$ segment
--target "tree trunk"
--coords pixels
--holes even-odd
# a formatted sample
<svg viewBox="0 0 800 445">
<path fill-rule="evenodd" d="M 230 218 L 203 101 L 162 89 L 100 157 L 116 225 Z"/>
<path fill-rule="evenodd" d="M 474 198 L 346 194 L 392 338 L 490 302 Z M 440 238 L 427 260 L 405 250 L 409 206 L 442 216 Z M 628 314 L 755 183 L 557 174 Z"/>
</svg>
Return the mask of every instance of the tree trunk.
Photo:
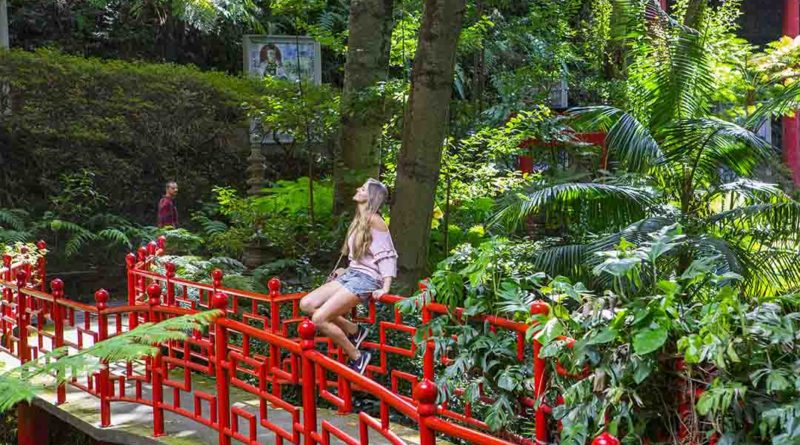
<svg viewBox="0 0 800 445">
<path fill-rule="evenodd" d="M 363 99 L 359 97 L 367 88 L 376 86 L 378 82 L 386 80 L 388 72 L 393 0 L 352 0 L 350 4 L 348 50 L 341 106 L 341 121 L 342 125 L 338 147 L 335 154 L 334 189 L 334 213 L 338 214 L 351 206 L 351 198 L 356 188 L 363 183 L 367 177 L 378 177 L 381 159 L 380 147 L 378 143 L 385 118 L 383 96 Z"/>
<path fill-rule="evenodd" d="M 703 18 L 704 11 L 707 4 L 707 0 L 690 0 L 686 10 L 686 13 L 684 19 L 684 25 L 696 29 L 700 24 Z"/>
<path fill-rule="evenodd" d="M 431 222 L 451 99 L 457 41 L 460 33 L 466 0 L 425 0 L 423 20 L 412 70 L 412 88 L 409 101 L 405 114 L 402 146 L 398 158 L 395 198 L 391 213 L 391 232 L 398 250 L 399 290 L 408 292 L 426 272 Z"/>
</svg>

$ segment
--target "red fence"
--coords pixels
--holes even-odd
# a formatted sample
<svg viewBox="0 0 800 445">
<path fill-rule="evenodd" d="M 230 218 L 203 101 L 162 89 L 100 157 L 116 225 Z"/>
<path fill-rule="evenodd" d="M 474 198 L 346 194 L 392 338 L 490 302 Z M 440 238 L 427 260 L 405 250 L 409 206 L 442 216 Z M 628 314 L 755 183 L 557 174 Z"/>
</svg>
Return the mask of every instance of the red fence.
<svg viewBox="0 0 800 445">
<path fill-rule="evenodd" d="M 385 294 L 379 302 L 393 306 L 391 320 L 377 322 L 379 340 L 361 345 L 374 351 L 379 363 L 369 366 L 363 377 L 345 366 L 346 355 L 327 338 L 316 336 L 316 327 L 299 312 L 301 294 L 280 294 L 280 282 L 274 278 L 268 282 L 269 295 L 224 288 L 222 271 L 214 270 L 210 285 L 177 278 L 174 265 L 163 263 L 164 273 L 157 273 L 155 265 L 164 248 L 164 237 L 127 256 L 128 291 L 126 306 L 108 307 L 109 294 L 103 290 L 96 291 L 94 307 L 65 298 L 61 280 L 52 280 L 50 294 L 44 290 L 45 264 L 43 257 L 36 265 L 16 264 L 7 257 L 0 272 L 0 286 L 3 290 L 0 352 L 10 353 L 24 362 L 64 345 L 73 352 L 136 327 L 141 322 L 154 321 L 214 308 L 223 310 L 225 314 L 215 320 L 207 333 L 196 331 L 184 341 L 164 343 L 159 354 L 136 363 L 108 364 L 103 370 L 68 384 L 100 399 L 101 426 L 111 425 L 111 403 L 130 402 L 153 407 L 153 434 L 163 436 L 165 410 L 183 416 L 219 431 L 219 444 L 230 444 L 232 438 L 246 444 L 258 444 L 258 427 L 273 432 L 275 444 L 329 445 L 333 439 L 349 445 L 367 445 L 370 428 L 395 445 L 406 443 L 391 427 L 390 412 L 398 414 L 401 422 L 419 429 L 421 445 L 433 445 L 437 437 L 454 438 L 481 444 L 530 444 L 547 442 L 549 409 L 543 399 L 546 383 L 545 362 L 538 356 L 540 344 L 526 345 L 525 333 L 530 326 L 498 317 L 486 316 L 478 318 L 496 331 L 505 331 L 516 337 L 517 357 L 522 363 L 530 353 L 534 378 L 533 392 L 520 403 L 535 422 L 535 438 L 531 439 L 501 432 L 490 432 L 485 422 L 474 416 L 472 404 L 461 400 L 437 398 L 436 365 L 430 338 L 424 352 L 422 377 L 389 367 L 390 360 L 398 357 L 411 360 L 418 354 L 413 339 L 417 329 L 435 317 L 451 313 L 446 307 L 423 298 L 422 320 L 405 320 L 396 304 L 404 297 Z M 364 412 L 358 413 L 359 437 L 354 437 L 327 421 L 317 424 L 318 405 L 322 399 L 344 414 L 352 412 L 355 393 L 366 392 L 380 404 L 378 418 Z M 258 410 L 233 406 L 229 396 L 234 388 L 259 399 Z M 193 387 L 192 375 L 203 375 L 215 380 L 215 394 Z M 292 418 L 290 429 L 269 420 L 268 407 L 284 411 Z M 300 387 L 302 396 L 296 401 L 282 395 L 287 387 Z M 375 302 L 370 303 L 368 316 L 357 321 L 377 323 Z M 57 404 L 66 402 L 66 387 L 57 390 Z M 191 395 L 192 406 L 182 406 L 180 395 Z M 546 312 L 548 306 L 538 303 L 531 309 L 536 313 Z M 596 444 L 611 443 L 605 434 L 594 440 Z M 372 378 L 380 376 L 390 384 L 385 387 Z M 438 365 L 448 364 L 445 356 Z M 460 308 L 454 315 L 463 317 Z"/>
</svg>

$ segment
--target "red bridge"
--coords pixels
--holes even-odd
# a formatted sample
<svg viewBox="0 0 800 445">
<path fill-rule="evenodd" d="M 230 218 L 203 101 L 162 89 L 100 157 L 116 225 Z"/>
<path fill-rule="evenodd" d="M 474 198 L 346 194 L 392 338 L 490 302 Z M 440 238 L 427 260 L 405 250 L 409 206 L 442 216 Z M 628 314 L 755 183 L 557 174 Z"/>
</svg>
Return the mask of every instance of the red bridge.
<svg viewBox="0 0 800 445">
<path fill-rule="evenodd" d="M 536 432 L 530 438 L 503 432 L 491 432 L 484 420 L 473 416 L 473 407 L 461 391 L 441 398 L 434 383 L 438 372 L 450 362 L 446 357 L 437 363 L 431 338 L 420 352 L 412 340 L 418 328 L 436 317 L 452 314 L 448 308 L 427 298 L 420 299 L 422 319 L 405 320 L 396 304 L 405 298 L 386 294 L 379 302 L 392 307 L 390 320 L 377 321 L 375 301 L 370 304 L 366 318 L 352 314 L 356 321 L 378 325 L 379 341 L 363 343 L 376 356 L 363 377 L 344 366 L 345 354 L 327 338 L 317 337 L 314 325 L 300 314 L 299 301 L 303 294 L 281 294 L 281 283 L 275 278 L 268 281 L 269 295 L 226 288 L 222 271 L 214 270 L 210 286 L 176 277 L 174 264 L 163 262 L 164 274 L 156 271 L 166 243 L 163 237 L 127 256 L 127 305 L 109 307 L 109 293 L 101 289 L 95 293 L 95 305 L 87 305 L 65 297 L 61 280 L 47 281 L 44 242 L 37 243 L 40 255 L 34 264 L 21 257 L 4 256 L 0 272 L 1 356 L 21 364 L 64 346 L 72 353 L 137 327 L 140 323 L 160 320 L 215 308 L 225 311 L 205 332 L 196 331 L 184 341 L 161 344 L 161 353 L 136 362 L 110 363 L 97 373 L 61 386 L 50 395 L 44 394 L 33 405 L 21 404 L 18 409 L 20 445 L 45 445 L 48 430 L 42 427 L 41 410 L 76 421 L 75 405 L 83 407 L 84 414 L 99 411 L 95 427 L 83 418 L 97 443 L 170 443 L 171 437 L 202 437 L 200 443 L 291 444 L 315 445 L 337 443 L 364 445 L 374 443 L 435 445 L 436 441 L 504 445 L 529 445 L 546 443 L 557 435 L 557 422 L 549 418 L 552 409 L 544 401 L 548 365 L 538 356 L 540 344 L 526 342 L 527 324 L 493 316 L 478 317 L 495 331 L 515 337 L 518 361 L 533 363 L 533 391 L 520 400 L 524 416 L 529 416 Z M 415 360 L 421 352 L 422 375 L 414 375 L 392 367 L 392 363 Z M 354 414 L 354 399 L 368 398 L 377 403 L 376 417 L 363 411 Z M 125 434 L 116 427 L 133 422 L 148 429 Z M 592 442 L 598 445 L 619 443 L 615 437 L 603 433 Z M 535 302 L 532 311 L 545 314 L 548 306 Z M 196 427 L 208 433 L 187 434 Z M 481 397 L 479 403 L 492 403 L 488 397 Z M 463 319 L 463 311 L 457 308 L 455 316 Z M 560 365 L 553 368 L 565 374 Z"/>
</svg>

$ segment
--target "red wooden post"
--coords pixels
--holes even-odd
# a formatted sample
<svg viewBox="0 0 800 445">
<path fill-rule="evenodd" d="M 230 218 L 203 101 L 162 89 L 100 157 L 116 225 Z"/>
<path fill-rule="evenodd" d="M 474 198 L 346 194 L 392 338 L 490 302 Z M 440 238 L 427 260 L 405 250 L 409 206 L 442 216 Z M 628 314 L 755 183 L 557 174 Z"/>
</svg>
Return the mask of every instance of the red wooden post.
<svg viewBox="0 0 800 445">
<path fill-rule="evenodd" d="M 315 341 L 316 327 L 310 320 L 306 319 L 299 325 L 298 329 L 301 339 L 301 347 L 303 351 L 301 358 L 302 380 L 302 385 L 303 417 L 304 422 L 303 429 L 304 445 L 316 445 L 315 436 L 317 432 L 317 410 L 316 389 L 315 364 L 309 357 L 309 353 L 315 350 Z"/>
<path fill-rule="evenodd" d="M 435 380 L 435 374 L 434 351 L 435 347 L 434 342 L 431 338 L 432 332 L 429 328 L 425 334 L 426 342 L 423 357 L 423 378 L 433 381 Z M 429 290 L 425 281 L 420 281 L 418 285 L 422 294 L 423 304 L 421 311 L 422 323 L 424 327 L 431 321 L 432 317 L 429 309 L 428 308 L 428 304 L 433 302 L 433 297 Z"/>
<path fill-rule="evenodd" d="M 540 351 L 542 346 L 539 341 L 534 340 L 533 348 L 534 360 L 534 397 L 538 405 L 535 414 L 535 428 L 536 444 L 543 444 L 547 443 L 548 432 L 547 429 L 547 423 L 543 397 L 546 389 L 546 369 L 544 359 L 540 357 Z M 549 312 L 549 307 L 545 302 L 539 301 L 535 301 L 531 306 L 531 314 L 536 315 L 547 315 Z"/>
<path fill-rule="evenodd" d="M 103 360 L 102 368 L 99 373 L 99 381 L 98 386 L 100 402 L 101 423 L 101 427 L 106 427 L 111 425 L 110 392 L 111 389 L 110 384 L 108 362 Z M 98 312 L 98 342 L 102 342 L 108 338 L 108 323 L 107 316 L 104 312 L 107 308 L 107 304 L 109 297 L 108 291 L 100 288 L 95 294 L 96 305 Z"/>
<path fill-rule="evenodd" d="M 46 249 L 47 245 L 44 240 L 39 240 L 36 244 L 40 256 L 38 262 L 38 267 L 40 283 L 40 289 L 42 292 L 46 292 Z"/>
<path fill-rule="evenodd" d="M 533 172 L 534 161 L 532 155 L 518 155 L 518 168 L 520 172 L 530 174 Z"/>
<path fill-rule="evenodd" d="M 57 278 L 51 281 L 51 291 L 53 298 L 53 307 L 52 314 L 54 326 L 54 337 L 53 341 L 55 350 L 64 346 L 64 315 L 63 308 L 60 303 L 60 299 L 63 298 L 64 293 L 63 288 L 63 281 Z M 57 406 L 66 402 L 66 385 L 63 383 L 57 387 Z M 65 378 L 67 376 L 58 376 Z"/>
<path fill-rule="evenodd" d="M 218 288 L 222 287 L 222 282 L 224 275 L 223 271 L 222 270 L 217 268 L 217 269 L 212 270 L 211 274 L 212 280 L 212 286 L 215 293 L 218 289 Z"/>
<path fill-rule="evenodd" d="M 228 368 L 230 364 L 227 359 L 228 334 L 226 329 L 219 321 L 225 318 L 228 304 L 228 295 L 216 291 L 210 299 L 210 304 L 214 309 L 221 310 L 222 314 L 215 322 L 215 332 L 214 337 L 215 347 L 214 364 L 216 373 L 217 405 L 218 413 L 217 413 L 219 436 L 219 445 L 230 445 L 231 441 L 230 436 L 225 432 L 230 429 L 230 411 L 229 390 L 230 374 Z"/>
<path fill-rule="evenodd" d="M 152 361 L 152 394 L 153 416 L 153 436 L 158 437 L 164 435 L 163 383 L 164 376 L 162 373 L 164 370 L 160 345 L 156 345 L 159 349 Z M 161 289 L 158 283 L 154 282 L 147 287 L 149 309 L 148 320 L 152 323 L 158 323 L 159 317 L 155 309 L 161 302 Z"/>
<path fill-rule="evenodd" d="M 3 309 L 3 316 L 10 318 L 13 314 L 10 306 L 13 301 L 13 293 L 10 287 L 3 287 L 3 298 L 7 303 Z M 6 283 L 11 283 L 11 265 L 12 257 L 9 255 L 3 255 L 3 262 L 4 272 L 2 278 Z M 10 323 L 3 320 L 0 320 L 4 329 L 2 331 L 10 333 L 13 332 L 13 327 Z M 11 351 L 11 335 L 6 335 L 6 343 L 5 347 Z"/>
<path fill-rule="evenodd" d="M 18 445 L 49 445 L 49 435 L 50 415 L 45 411 L 37 407 L 27 403 L 19 403 L 17 406 L 17 419 L 18 429 L 17 433 L 18 441 Z"/>
<path fill-rule="evenodd" d="M 161 288 L 159 284 L 154 282 L 148 286 L 146 290 L 148 297 L 149 310 L 148 317 L 148 321 L 152 323 L 156 323 L 161 320 L 159 320 L 159 314 L 154 310 L 161 302 Z"/>
<path fill-rule="evenodd" d="M 172 281 L 176 274 L 175 264 L 171 262 L 167 262 L 165 265 L 166 287 L 167 291 L 167 300 L 166 302 L 167 306 L 175 306 L 175 285 Z"/>
<path fill-rule="evenodd" d="M 782 118 L 783 134 L 782 140 L 784 160 L 791 171 L 794 184 L 800 186 L 800 119 L 796 111 L 793 117 L 786 116 Z M 793 38 L 797 37 L 800 32 L 800 5 L 798 0 L 784 0 L 783 26 L 782 33 L 787 36 Z"/>
<path fill-rule="evenodd" d="M 24 268 L 19 268 L 16 274 L 17 294 L 16 300 L 17 318 L 17 325 L 19 334 L 18 353 L 18 357 L 21 363 L 25 363 L 30 360 L 30 352 L 28 346 L 28 326 L 27 297 L 23 292 L 28 276 Z"/>
<path fill-rule="evenodd" d="M 267 281 L 267 286 L 269 290 L 270 310 L 270 328 L 272 333 L 280 335 L 281 322 L 280 317 L 280 305 L 277 299 L 280 295 L 281 287 L 281 282 L 276 276 Z M 276 369 L 280 369 L 280 350 L 277 345 L 270 344 L 269 363 L 271 368 Z M 277 374 L 270 370 L 273 376 L 272 381 L 272 394 L 276 397 L 281 398 L 282 391 L 279 383 Z"/>
<path fill-rule="evenodd" d="M 157 250 L 157 255 L 163 255 L 166 248 L 167 239 L 166 236 L 162 235 L 157 238 L 156 242 Z"/>
<path fill-rule="evenodd" d="M 416 386 L 413 391 L 413 395 L 418 404 L 420 441 L 420 445 L 435 445 L 436 441 L 435 433 L 427 424 L 427 419 L 436 414 L 436 401 L 438 390 L 435 384 L 427 379 L 422 379 Z"/>
<path fill-rule="evenodd" d="M 136 306 L 136 283 L 135 268 L 137 259 L 135 253 L 128 253 L 125 258 L 127 274 L 127 283 L 128 305 L 131 306 Z M 128 315 L 128 328 L 131 330 L 135 329 L 138 325 L 139 317 L 138 312 L 132 311 Z"/>
</svg>

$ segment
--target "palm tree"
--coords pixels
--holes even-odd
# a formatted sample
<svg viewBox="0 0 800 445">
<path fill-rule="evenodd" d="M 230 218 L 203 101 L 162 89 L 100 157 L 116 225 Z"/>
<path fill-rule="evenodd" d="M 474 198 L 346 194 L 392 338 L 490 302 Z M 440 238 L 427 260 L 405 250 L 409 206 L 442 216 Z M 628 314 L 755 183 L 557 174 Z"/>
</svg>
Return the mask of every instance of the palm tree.
<svg viewBox="0 0 800 445">
<path fill-rule="evenodd" d="M 642 33 L 631 47 L 648 65 L 636 81 L 640 89 L 633 94 L 629 111 L 606 105 L 571 110 L 575 127 L 599 129 L 606 132 L 608 151 L 615 161 L 615 175 L 590 182 L 558 183 L 533 183 L 527 190 L 514 192 L 497 215 L 498 220 L 513 225 L 529 215 L 541 212 L 561 218 L 564 213 L 577 214 L 605 227 L 604 234 L 587 243 L 557 246 L 537 253 L 534 258 L 538 265 L 551 274 L 577 275 L 589 280 L 592 267 L 602 262 L 596 252 L 608 250 L 624 239 L 635 244 L 648 240 L 648 234 L 677 223 L 686 235 L 680 249 L 663 266 L 681 274 L 695 258 L 713 259 L 717 272 L 741 274 L 746 290 L 754 295 L 792 290 L 800 286 L 800 262 L 796 261 L 800 234 L 800 205 L 775 186 L 751 179 L 755 167 L 773 154 L 771 146 L 754 132 L 766 116 L 782 112 L 795 104 L 800 90 L 796 85 L 785 89 L 779 97 L 760 103 L 752 115 L 731 121 L 714 116 L 714 92 L 720 86 L 713 73 L 713 24 L 702 15 L 696 19 L 697 29 L 689 28 L 669 19 L 653 1 L 642 10 L 634 8 L 632 0 L 615 0 L 615 7 L 628 17 L 635 17 Z M 601 276 L 597 279 L 607 284 L 611 277 Z"/>
</svg>

